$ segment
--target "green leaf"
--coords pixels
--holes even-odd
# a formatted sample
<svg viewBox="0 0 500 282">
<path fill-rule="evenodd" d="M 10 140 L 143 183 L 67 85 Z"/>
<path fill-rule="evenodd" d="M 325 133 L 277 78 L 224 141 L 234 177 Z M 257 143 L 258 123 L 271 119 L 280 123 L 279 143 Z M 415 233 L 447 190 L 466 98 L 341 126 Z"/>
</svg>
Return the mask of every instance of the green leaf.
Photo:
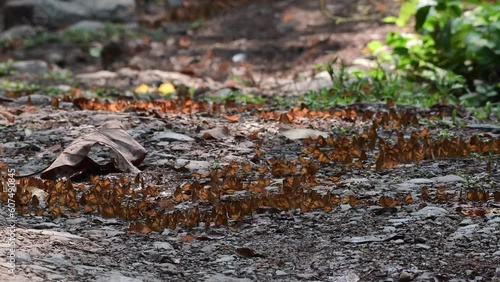
<svg viewBox="0 0 500 282">
<path fill-rule="evenodd" d="M 98 47 L 93 47 L 89 49 L 89 52 L 90 56 L 97 58 L 99 58 L 101 55 L 102 48 Z"/>
<path fill-rule="evenodd" d="M 420 30 L 423 26 L 425 22 L 427 19 L 431 7 L 430 5 L 428 6 L 424 6 L 418 9 L 415 16 L 416 18 L 415 30 Z"/>
<path fill-rule="evenodd" d="M 372 40 L 374 41 L 369 42 L 367 45 L 368 48 L 374 53 L 378 50 L 383 47 L 383 43 L 382 42 L 377 40 Z"/>
</svg>

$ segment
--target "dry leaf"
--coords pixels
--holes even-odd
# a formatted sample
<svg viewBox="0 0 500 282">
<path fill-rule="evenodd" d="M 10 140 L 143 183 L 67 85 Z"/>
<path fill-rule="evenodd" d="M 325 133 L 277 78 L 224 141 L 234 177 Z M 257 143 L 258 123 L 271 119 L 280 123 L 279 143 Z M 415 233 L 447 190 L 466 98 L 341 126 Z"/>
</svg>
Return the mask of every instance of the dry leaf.
<svg viewBox="0 0 500 282">
<path fill-rule="evenodd" d="M 111 165 L 120 171 L 136 173 L 141 172 L 135 165 L 140 164 L 148 152 L 126 132 L 118 123 L 112 121 L 105 124 L 105 127 L 83 136 L 72 142 L 50 166 L 42 172 L 41 178 L 48 179 L 56 179 L 65 177 L 70 178 L 83 172 L 88 169 L 102 167 L 87 156 L 91 150 L 92 146 L 99 145 L 105 146 L 111 149 L 113 154 L 112 161 L 106 167 L 110 169 Z"/>
</svg>

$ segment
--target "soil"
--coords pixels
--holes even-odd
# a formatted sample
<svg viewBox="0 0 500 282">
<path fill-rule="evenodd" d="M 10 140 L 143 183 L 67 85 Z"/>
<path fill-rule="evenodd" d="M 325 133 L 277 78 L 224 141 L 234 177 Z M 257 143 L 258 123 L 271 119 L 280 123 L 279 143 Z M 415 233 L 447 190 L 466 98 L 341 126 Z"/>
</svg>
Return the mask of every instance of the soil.
<svg viewBox="0 0 500 282">
<path fill-rule="evenodd" d="M 314 191 L 338 200 L 330 209 L 312 208 L 306 196 L 291 209 L 278 201 L 255 206 L 252 213 L 219 225 L 212 222 L 208 228 L 202 223 L 193 227 L 162 228 L 159 232 L 139 228 L 130 232 L 136 221 L 84 210 L 85 203 L 76 211 L 65 210 L 56 216 L 49 208 L 39 214 L 28 204 L 23 214 L 11 213 L 5 200 L 0 204 L 1 241 L 0 281 L 347 281 L 500 281 L 500 189 L 498 117 L 481 120 L 465 109 L 449 106 L 422 109 L 385 103 L 363 103 L 303 115 L 287 106 L 269 108 L 265 105 L 238 106 L 205 102 L 206 110 L 194 108 L 180 93 L 173 110 L 150 101 L 138 106 L 129 98 L 125 106 L 111 106 L 84 98 L 69 100 L 60 99 L 56 107 L 48 93 L 37 93 L 28 100 L 6 94 L 1 105 L 0 169 L 13 169 L 22 174 L 42 169 L 64 151 L 75 140 L 98 129 L 109 120 L 122 121 L 123 129 L 149 153 L 139 166 L 141 173 L 113 172 L 100 176 L 115 183 L 126 181 L 135 192 L 144 194 L 156 210 L 172 212 L 197 208 L 210 211 L 217 203 L 192 198 L 191 189 L 176 195 L 180 188 L 195 181 L 205 187 L 215 187 L 213 173 L 237 163 L 236 183 L 268 182 L 261 194 L 272 195 L 283 193 L 283 181 L 292 176 L 298 177 L 305 192 Z M 76 75 L 106 69 L 120 73 L 119 79 L 110 79 L 98 87 L 99 75 L 78 85 L 83 89 L 102 87 L 125 89 L 172 74 L 149 72 L 154 69 L 187 74 L 175 77 L 201 90 L 200 101 L 218 91 L 235 88 L 285 96 L 289 93 L 276 93 L 276 87 L 313 74 L 312 65 L 326 63 L 338 56 L 348 62 L 364 56 L 362 50 L 368 41 L 382 38 L 393 28 L 375 21 L 357 21 L 335 24 L 320 11 L 318 1 L 253 1 L 207 21 L 198 29 L 186 29 L 182 23 L 172 23 L 165 28 L 182 31 L 144 45 L 133 40 L 118 44 L 103 42 L 110 48 L 125 48 L 123 54 L 105 61 L 93 58 L 70 43 L 52 42 L 2 55 L 19 59 L 47 59 L 48 51 L 64 54 L 64 66 Z M 379 167 L 380 147 L 366 152 L 367 157 L 324 163 L 307 150 L 319 135 L 328 134 L 338 141 L 366 134 L 373 126 L 374 119 L 381 124 L 375 133 L 389 144 L 396 146 L 400 133 L 408 143 L 413 133 L 425 135 L 437 145 L 436 154 L 454 147 L 471 150 L 471 154 L 428 157 Z M 247 65 L 243 65 L 255 82 L 250 85 L 241 85 L 229 74 L 241 65 L 232 61 L 233 56 L 240 53 L 247 55 Z M 95 185 L 95 179 L 84 174 L 72 179 L 79 198 Z M 31 178 L 18 181 L 15 185 L 36 191 L 50 185 L 49 193 L 57 186 Z M 110 160 L 110 150 L 96 145 L 89 154 L 99 164 Z M 35 76 L 12 75 L 1 78 L 51 85 L 53 81 Z M 223 203 L 251 198 L 246 191 L 236 191 L 220 198 Z M 490 151 L 472 152 L 476 136 L 479 142 L 491 142 Z M 300 138 L 294 129 L 313 129 L 312 140 Z M 9 253 L 15 248 L 15 274 L 10 274 Z M 352 9 L 346 4 L 336 13 L 348 16 Z M 315 168 L 300 162 L 299 157 L 313 160 Z M 402 122 L 406 116 L 415 117 L 416 123 Z M 148 194 L 148 187 L 155 187 L 159 192 Z M 7 174 L 3 183 L 5 189 L 10 181 Z M 14 220 L 16 227 L 13 232 L 8 228 Z M 382 125 L 384 113 L 390 122 Z M 234 179 L 225 174 L 219 180 Z M 469 146 L 460 148 L 459 139 Z M 245 164 L 251 169 L 243 173 Z M 362 167 L 353 165 L 357 159 Z M 144 96 L 145 101 L 156 96 Z M 186 200 L 174 200 L 179 195 Z"/>
</svg>

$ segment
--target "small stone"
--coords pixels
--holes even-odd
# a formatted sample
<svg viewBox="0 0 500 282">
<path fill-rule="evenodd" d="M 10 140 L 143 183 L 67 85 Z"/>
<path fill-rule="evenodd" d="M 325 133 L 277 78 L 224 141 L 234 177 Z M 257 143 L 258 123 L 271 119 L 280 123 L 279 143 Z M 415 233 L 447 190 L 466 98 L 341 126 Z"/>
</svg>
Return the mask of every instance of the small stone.
<svg viewBox="0 0 500 282">
<path fill-rule="evenodd" d="M 435 181 L 425 178 L 416 178 L 414 179 L 413 179 L 406 181 L 406 183 L 417 184 L 429 184 L 434 182 Z"/>
<path fill-rule="evenodd" d="M 222 274 L 216 274 L 205 280 L 203 281 L 206 282 L 251 282 L 253 281 L 247 278 L 237 278 L 226 276 Z"/>
<path fill-rule="evenodd" d="M 302 273 L 300 274 L 296 274 L 296 276 L 303 279 L 307 279 L 309 280 L 315 277 L 317 275 L 314 273 Z"/>
<path fill-rule="evenodd" d="M 420 249 L 424 249 L 427 250 L 431 249 L 431 246 L 424 244 L 416 244 L 415 246 Z"/>
<path fill-rule="evenodd" d="M 170 243 L 166 242 L 154 242 L 153 245 L 156 249 L 173 250 L 173 246 Z"/>
<path fill-rule="evenodd" d="M 402 271 L 399 277 L 399 281 L 401 282 L 405 282 L 410 281 L 413 279 L 413 275 L 412 274 L 407 272 L 408 271 Z"/>
<path fill-rule="evenodd" d="M 431 217 L 444 216 L 448 214 L 448 211 L 445 209 L 439 207 L 427 206 L 416 212 L 412 213 L 412 215 L 422 217 L 427 218 Z"/>
<path fill-rule="evenodd" d="M 473 224 L 473 223 L 472 219 L 468 219 L 470 218 L 466 219 L 465 219 L 459 223 L 459 226 L 464 226 L 468 225 Z"/>
<path fill-rule="evenodd" d="M 465 181 L 462 177 L 455 175 L 445 175 L 447 176 L 434 177 L 430 179 L 432 180 L 439 183 L 443 183 L 458 182 L 465 182 Z"/>
<path fill-rule="evenodd" d="M 105 26 L 102 22 L 89 20 L 83 20 L 68 27 L 67 30 L 70 31 L 87 31 L 95 33 L 95 32 L 99 32 L 103 30 Z"/>
<path fill-rule="evenodd" d="M 233 261 L 237 258 L 233 255 L 222 255 L 214 262 L 226 262 Z"/>
<path fill-rule="evenodd" d="M 280 270 L 276 270 L 275 274 L 278 276 L 283 276 L 288 275 L 288 273 L 284 271 Z"/>
<path fill-rule="evenodd" d="M 29 262 L 31 259 L 31 257 L 29 253 L 23 252 L 16 252 L 16 262 Z"/>
<path fill-rule="evenodd" d="M 155 141 L 175 141 L 190 142 L 194 141 L 194 138 L 191 137 L 184 134 L 181 134 L 173 132 L 161 132 L 155 134 L 152 139 Z"/>
</svg>

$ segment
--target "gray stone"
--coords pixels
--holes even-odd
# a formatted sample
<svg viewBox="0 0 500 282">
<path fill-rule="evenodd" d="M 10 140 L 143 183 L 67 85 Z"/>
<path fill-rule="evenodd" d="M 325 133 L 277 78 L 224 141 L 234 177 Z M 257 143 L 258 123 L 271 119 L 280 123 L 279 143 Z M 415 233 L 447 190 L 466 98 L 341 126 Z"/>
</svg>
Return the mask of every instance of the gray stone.
<svg viewBox="0 0 500 282">
<path fill-rule="evenodd" d="M 288 273 L 284 271 L 280 270 L 276 270 L 275 273 L 277 276 L 284 276 L 288 275 Z"/>
<path fill-rule="evenodd" d="M 14 103 L 18 105 L 25 105 L 28 101 L 29 100 L 33 106 L 46 106 L 50 105 L 51 101 L 51 97 L 47 95 L 39 94 L 31 94 L 31 95 L 18 98 Z"/>
<path fill-rule="evenodd" d="M 434 177 L 430 179 L 432 180 L 439 183 L 443 183 L 458 182 L 465 182 L 465 181 L 462 177 L 455 175 L 445 175 L 447 176 Z"/>
<path fill-rule="evenodd" d="M 469 224 L 471 225 L 463 226 L 461 227 L 456 230 L 456 232 L 451 235 L 451 238 L 454 239 L 459 239 L 472 234 L 477 228 L 479 226 L 476 224 Z"/>
<path fill-rule="evenodd" d="M 410 180 L 404 182 L 406 183 L 417 184 L 429 184 L 434 182 L 435 181 L 425 178 L 417 178 L 413 179 Z"/>
<path fill-rule="evenodd" d="M 118 272 L 112 272 L 105 278 L 101 278 L 96 281 L 101 282 L 142 282 L 143 280 L 135 278 L 133 278 L 125 276 Z"/>
<path fill-rule="evenodd" d="M 108 81 L 109 80 L 117 77 L 118 75 L 116 73 L 104 70 L 103 70 L 92 73 L 85 73 L 76 75 L 75 78 L 79 80 L 84 84 L 88 85 L 89 86 L 103 86 L 107 85 Z"/>
<path fill-rule="evenodd" d="M 44 30 L 43 28 L 39 27 L 34 27 L 29 25 L 23 24 L 24 25 L 20 25 L 14 26 L 12 27 L 0 34 L 0 39 L 3 40 L 8 41 L 12 41 L 29 38 L 33 37 L 38 33 Z"/>
<path fill-rule="evenodd" d="M 439 216 L 444 216 L 448 214 L 448 211 L 444 209 L 439 207 L 427 206 L 416 212 L 412 213 L 412 215 L 425 218 Z"/>
<path fill-rule="evenodd" d="M 104 21 L 123 22 L 135 21 L 134 15 L 129 12 L 134 8 L 134 0 L 74 0 L 70 1 L 54 0 L 16 0 L 7 2 L 5 9 L 6 16 L 6 28 L 13 26 L 27 23 L 33 26 L 45 26 L 55 28 L 76 23 L 83 20 L 95 19 Z"/>
<path fill-rule="evenodd" d="M 35 234 L 39 234 L 53 237 L 55 239 L 63 240 L 67 241 L 71 240 L 80 241 L 87 240 L 89 239 L 79 236 L 66 232 L 61 232 L 50 230 L 42 230 L 30 229 L 26 229 L 25 232 Z"/>
<path fill-rule="evenodd" d="M 416 248 L 420 249 L 424 249 L 427 250 L 431 249 L 431 246 L 424 244 L 416 244 L 416 246 L 415 244 Z"/>
<path fill-rule="evenodd" d="M 16 252 L 16 262 L 28 262 L 32 259 L 31 258 L 30 254 L 26 252 L 25 252 L 20 251 Z"/>
<path fill-rule="evenodd" d="M 166 242 L 154 242 L 153 245 L 156 249 L 173 250 L 173 246 L 170 243 Z"/>
<path fill-rule="evenodd" d="M 11 67 L 14 70 L 21 73 L 40 74 L 46 73 L 49 71 L 49 67 L 47 63 L 45 61 L 37 60 L 25 60 L 27 61 L 22 61 L 14 62 Z"/>
<path fill-rule="evenodd" d="M 156 133 L 153 137 L 153 140 L 158 141 L 179 141 L 190 142 L 194 141 L 194 138 L 190 137 L 190 136 L 173 132 L 158 132 L 160 133 Z"/>
<path fill-rule="evenodd" d="M 101 31 L 105 28 L 105 24 L 101 22 L 97 21 L 87 20 L 83 20 L 68 27 L 67 30 L 70 31 L 86 31 L 95 33 Z"/>
<path fill-rule="evenodd" d="M 210 168 L 211 164 L 209 162 L 205 161 L 199 161 L 183 159 L 177 159 L 175 165 L 177 170 L 178 169 L 184 168 L 192 172 L 207 172 Z"/>
<path fill-rule="evenodd" d="M 216 274 L 205 280 L 203 281 L 208 282 L 251 282 L 253 281 L 247 278 L 237 278 L 226 276 L 222 274 Z"/>
<path fill-rule="evenodd" d="M 73 0 L 72 2 L 76 5 L 86 10 L 89 18 L 106 21 L 114 21 L 127 22 L 135 20 L 133 15 L 129 11 L 135 7 L 135 0 Z"/>
<path fill-rule="evenodd" d="M 237 258 L 233 255 L 222 255 L 214 262 L 226 262 L 233 261 Z"/>
<path fill-rule="evenodd" d="M 83 217 L 79 217 L 77 218 L 73 218 L 66 220 L 66 223 L 72 225 L 79 225 L 83 223 L 86 223 L 87 222 L 87 218 Z"/>
<path fill-rule="evenodd" d="M 413 275 L 412 274 L 407 272 L 408 271 L 402 271 L 399 277 L 399 281 L 401 282 L 406 281 L 411 281 L 413 279 Z"/>
</svg>

